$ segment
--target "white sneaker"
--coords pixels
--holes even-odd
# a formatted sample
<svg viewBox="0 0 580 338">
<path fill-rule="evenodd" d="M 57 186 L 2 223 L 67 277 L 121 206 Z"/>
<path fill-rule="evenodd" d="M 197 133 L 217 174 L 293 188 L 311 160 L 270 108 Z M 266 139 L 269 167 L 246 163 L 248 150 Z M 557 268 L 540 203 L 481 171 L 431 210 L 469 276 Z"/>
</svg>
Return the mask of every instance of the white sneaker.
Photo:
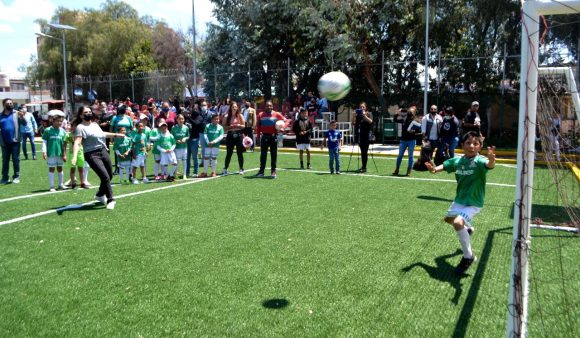
<svg viewBox="0 0 580 338">
<path fill-rule="evenodd" d="M 144 177 L 142 180 L 143 183 L 149 183 L 149 181 L 147 177 Z"/>
<path fill-rule="evenodd" d="M 105 195 L 99 196 L 95 195 L 95 200 L 96 200 L 101 203 L 103 204 L 107 204 L 107 199 Z"/>
<path fill-rule="evenodd" d="M 132 181 L 132 183 L 136 185 L 137 184 L 139 184 L 139 182 L 135 177 Z"/>
<path fill-rule="evenodd" d="M 107 209 L 109 210 L 113 210 L 115 208 L 116 202 L 117 201 L 112 200 L 114 201 L 109 202 L 106 206 Z"/>
<path fill-rule="evenodd" d="M 20 181 L 19 177 L 15 178 L 14 178 L 12 182 L 12 183 L 17 184 L 21 183 L 20 182 Z"/>
<path fill-rule="evenodd" d="M 240 170 L 239 173 L 240 175 L 244 175 L 245 171 L 244 173 L 244 170 Z"/>
<path fill-rule="evenodd" d="M 51 192 L 55 192 L 56 191 L 54 187 L 50 187 L 49 191 Z"/>
<path fill-rule="evenodd" d="M 226 169 L 224 169 L 221 174 L 223 176 L 228 175 L 228 170 Z"/>
<path fill-rule="evenodd" d="M 187 175 L 183 175 L 183 180 L 187 180 Z"/>
</svg>

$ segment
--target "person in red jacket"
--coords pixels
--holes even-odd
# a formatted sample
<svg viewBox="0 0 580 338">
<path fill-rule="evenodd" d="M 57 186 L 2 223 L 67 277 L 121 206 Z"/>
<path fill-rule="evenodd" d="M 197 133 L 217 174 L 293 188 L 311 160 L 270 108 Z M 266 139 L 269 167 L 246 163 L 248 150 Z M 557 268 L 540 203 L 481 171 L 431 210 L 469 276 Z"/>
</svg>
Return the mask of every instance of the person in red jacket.
<svg viewBox="0 0 580 338">
<path fill-rule="evenodd" d="M 275 179 L 276 177 L 277 145 L 277 134 L 284 129 L 276 129 L 276 121 L 285 121 L 283 115 L 277 112 L 273 111 L 273 104 L 271 100 L 265 102 L 265 111 L 260 113 L 258 116 L 256 129 L 258 138 L 260 136 L 260 146 L 261 150 L 260 161 L 260 169 L 256 176 L 257 177 L 264 177 L 264 173 L 267 159 L 268 148 L 270 148 L 271 162 L 271 177 Z"/>
</svg>

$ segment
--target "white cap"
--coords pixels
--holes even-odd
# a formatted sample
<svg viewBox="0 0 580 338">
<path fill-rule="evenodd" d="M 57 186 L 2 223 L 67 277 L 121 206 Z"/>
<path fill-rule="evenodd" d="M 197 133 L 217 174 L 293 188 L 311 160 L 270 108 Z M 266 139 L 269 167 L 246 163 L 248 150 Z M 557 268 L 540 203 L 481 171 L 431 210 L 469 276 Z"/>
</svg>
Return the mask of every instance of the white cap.
<svg viewBox="0 0 580 338">
<path fill-rule="evenodd" d="M 473 101 L 471 105 L 472 106 L 479 106 L 479 102 L 477 101 Z"/>
</svg>

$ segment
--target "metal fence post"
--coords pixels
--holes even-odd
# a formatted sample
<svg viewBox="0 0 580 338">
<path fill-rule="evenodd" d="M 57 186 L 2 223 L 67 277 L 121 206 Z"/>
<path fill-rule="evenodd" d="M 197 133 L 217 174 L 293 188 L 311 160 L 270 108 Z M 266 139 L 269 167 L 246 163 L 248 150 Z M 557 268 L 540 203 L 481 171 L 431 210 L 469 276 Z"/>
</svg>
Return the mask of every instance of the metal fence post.
<svg viewBox="0 0 580 338">
<path fill-rule="evenodd" d="M 135 101 L 134 83 L 134 77 L 133 73 L 129 74 L 131 75 L 131 79 L 132 95 L 132 100 Z"/>
<path fill-rule="evenodd" d="M 113 101 L 112 96 L 112 75 L 109 75 L 109 102 L 112 102 Z"/>
</svg>

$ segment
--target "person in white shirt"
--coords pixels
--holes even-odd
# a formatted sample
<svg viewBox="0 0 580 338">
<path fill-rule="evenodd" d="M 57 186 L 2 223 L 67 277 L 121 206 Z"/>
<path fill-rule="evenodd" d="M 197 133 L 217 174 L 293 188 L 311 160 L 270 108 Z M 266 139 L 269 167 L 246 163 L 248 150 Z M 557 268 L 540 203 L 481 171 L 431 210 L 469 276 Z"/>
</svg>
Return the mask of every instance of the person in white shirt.
<svg viewBox="0 0 580 338">
<path fill-rule="evenodd" d="M 439 134 L 441 125 L 443 121 L 441 117 L 438 113 L 438 108 L 435 104 L 430 107 L 429 113 L 424 116 L 422 120 L 421 131 L 424 140 L 428 140 L 431 146 L 432 152 L 431 156 L 434 153 L 436 148 L 437 152 L 441 151 L 439 143 Z"/>
</svg>

